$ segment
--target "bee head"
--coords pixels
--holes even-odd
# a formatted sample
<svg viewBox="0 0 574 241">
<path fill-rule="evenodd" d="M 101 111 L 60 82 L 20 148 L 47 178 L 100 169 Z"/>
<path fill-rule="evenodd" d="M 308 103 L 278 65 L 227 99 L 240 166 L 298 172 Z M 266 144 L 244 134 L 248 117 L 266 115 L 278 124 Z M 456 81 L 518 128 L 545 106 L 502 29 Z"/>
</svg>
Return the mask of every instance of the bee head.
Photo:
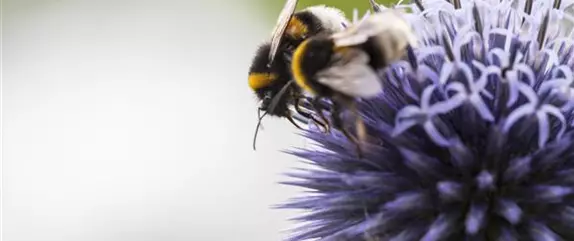
<svg viewBox="0 0 574 241">
<path fill-rule="evenodd" d="M 285 116 L 286 112 L 288 112 L 288 98 L 290 93 L 280 93 L 281 91 L 270 90 L 265 92 L 263 97 L 261 100 L 259 108 L 262 112 L 263 111 L 272 116 Z M 272 103 L 275 101 L 277 103 Z"/>
<path fill-rule="evenodd" d="M 276 65 L 270 67 L 268 64 L 267 52 L 268 53 L 271 46 L 267 43 L 260 46 L 255 55 L 252 61 L 249 71 L 248 80 L 248 84 L 251 89 L 257 92 L 269 87 L 279 78 L 279 74 L 277 70 Z"/>
<path fill-rule="evenodd" d="M 271 91 L 266 91 L 264 94 L 262 101 L 261 99 L 260 109 L 264 111 L 267 111 L 271 102 L 273 98 L 273 92 Z"/>
</svg>

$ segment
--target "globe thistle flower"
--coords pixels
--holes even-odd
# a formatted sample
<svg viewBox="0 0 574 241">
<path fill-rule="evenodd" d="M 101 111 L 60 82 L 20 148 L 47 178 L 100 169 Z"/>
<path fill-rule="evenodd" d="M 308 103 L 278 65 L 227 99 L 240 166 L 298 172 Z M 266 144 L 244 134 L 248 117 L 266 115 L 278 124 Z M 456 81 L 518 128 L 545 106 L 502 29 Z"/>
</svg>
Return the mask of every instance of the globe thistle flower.
<svg viewBox="0 0 574 241">
<path fill-rule="evenodd" d="M 305 160 L 309 167 L 292 171 L 286 184 L 310 189 L 305 194 L 286 203 L 282 208 L 299 209 L 306 213 L 294 219 L 301 225 L 294 229 L 290 240 L 390 240 L 394 241 L 485 240 L 511 241 L 516 240 L 574 240 L 574 94 L 572 16 L 563 10 L 566 4 L 555 1 L 464 0 L 460 1 L 428 0 L 423 3 L 399 4 L 396 8 L 408 9 L 405 15 L 419 38 L 419 47 L 410 51 L 407 58 L 394 64 L 379 74 L 386 89 L 377 97 L 360 101 L 360 112 L 367 126 L 369 138 L 362 159 L 357 158 L 354 146 L 337 131 L 327 134 L 312 128 L 304 135 L 318 147 L 299 149 L 289 152 Z"/>
</svg>

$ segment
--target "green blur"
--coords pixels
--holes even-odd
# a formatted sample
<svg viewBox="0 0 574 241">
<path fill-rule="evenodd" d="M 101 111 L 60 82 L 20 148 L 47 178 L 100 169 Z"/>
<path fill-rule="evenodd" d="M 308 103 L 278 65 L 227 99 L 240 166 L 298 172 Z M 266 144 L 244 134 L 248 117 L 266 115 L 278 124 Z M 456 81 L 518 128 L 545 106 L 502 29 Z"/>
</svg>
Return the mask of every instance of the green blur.
<svg viewBox="0 0 574 241">
<path fill-rule="evenodd" d="M 367 0 L 300 0 L 298 4 L 298 9 L 304 8 L 308 6 L 317 5 L 323 5 L 332 6 L 340 9 L 345 12 L 346 16 L 350 19 L 353 15 L 353 9 L 358 9 L 361 15 L 365 13 L 365 11 L 370 9 L 369 1 Z M 285 0 L 249 0 L 253 5 L 253 11 L 259 14 L 266 19 L 271 18 L 276 18 L 284 4 L 285 4 Z M 388 6 L 397 1 L 387 0 L 378 0 L 376 3 L 383 4 Z"/>
</svg>

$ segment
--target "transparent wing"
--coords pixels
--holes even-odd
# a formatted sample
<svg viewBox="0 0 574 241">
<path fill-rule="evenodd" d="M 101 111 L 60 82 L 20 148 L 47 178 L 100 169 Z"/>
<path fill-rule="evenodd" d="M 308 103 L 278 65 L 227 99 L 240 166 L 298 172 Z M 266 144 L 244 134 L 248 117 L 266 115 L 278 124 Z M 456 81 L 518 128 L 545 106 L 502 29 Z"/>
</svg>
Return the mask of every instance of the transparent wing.
<svg viewBox="0 0 574 241">
<path fill-rule="evenodd" d="M 380 12 L 372 14 L 345 30 L 335 34 L 331 37 L 334 39 L 336 45 L 341 47 L 357 45 L 361 44 L 368 40 L 368 38 L 382 33 L 386 31 L 411 31 L 408 24 L 399 13 L 398 11 L 391 9 L 386 9 Z"/>
<path fill-rule="evenodd" d="M 359 10 L 356 8 L 353 10 L 353 14 L 351 22 L 352 25 L 351 26 L 358 24 L 366 19 L 370 16 L 371 12 L 370 10 L 367 10 L 363 16 L 360 16 Z M 348 25 L 347 28 L 349 27 Z"/>
<path fill-rule="evenodd" d="M 298 0 L 287 0 L 280 14 L 275 27 L 272 33 L 271 41 L 271 45 L 269 55 L 269 62 L 273 61 L 277 53 L 282 37 L 295 10 L 298 2 Z"/>
<path fill-rule="evenodd" d="M 318 73 L 317 78 L 318 82 L 344 94 L 355 97 L 367 98 L 372 97 L 378 94 L 382 91 L 382 85 L 375 71 L 368 65 L 369 59 L 368 55 L 362 51 L 357 49 L 348 49 L 336 56 L 332 66 Z"/>
</svg>

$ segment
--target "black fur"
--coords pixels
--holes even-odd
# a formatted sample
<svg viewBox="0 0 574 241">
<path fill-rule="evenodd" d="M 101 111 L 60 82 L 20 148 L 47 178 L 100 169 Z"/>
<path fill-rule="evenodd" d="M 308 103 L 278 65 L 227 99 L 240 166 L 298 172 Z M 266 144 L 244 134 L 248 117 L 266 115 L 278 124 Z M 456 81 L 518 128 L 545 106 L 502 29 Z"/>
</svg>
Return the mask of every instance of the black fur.
<svg viewBox="0 0 574 241">
<path fill-rule="evenodd" d="M 319 19 L 312 14 L 308 11 L 301 11 L 294 14 L 293 18 L 297 19 L 304 24 L 307 28 L 307 34 L 303 38 L 287 35 L 283 36 L 280 44 L 281 48 L 289 54 L 291 54 L 295 51 L 296 47 L 300 45 L 303 41 L 310 37 L 318 34 L 327 32 L 328 33 L 332 33 L 324 28 Z"/>
<path fill-rule="evenodd" d="M 272 110 L 268 110 L 268 106 L 276 95 L 292 78 L 290 70 L 290 63 L 287 57 L 290 57 L 295 50 L 307 37 L 314 36 L 321 33 L 326 33 L 324 28 L 319 19 L 308 11 L 299 11 L 292 16 L 307 26 L 307 35 L 303 38 L 297 38 L 287 35 L 283 36 L 279 48 L 277 56 L 272 64 L 268 67 L 268 54 L 270 50 L 270 43 L 266 43 L 260 46 L 252 62 L 249 73 L 272 73 L 278 76 L 271 84 L 262 88 L 255 90 L 257 96 L 262 102 L 260 109 L 272 116 L 284 117 L 289 114 L 288 106 L 294 104 L 296 98 L 300 98 L 302 90 L 294 84 L 290 86 L 286 94 L 280 97 L 279 104 Z"/>
<path fill-rule="evenodd" d="M 334 91 L 328 87 L 324 85 L 317 82 L 315 75 L 320 71 L 327 68 L 331 62 L 331 58 L 334 52 L 333 49 L 334 44 L 333 41 L 327 38 L 322 38 L 320 37 L 309 40 L 303 54 L 300 59 L 301 63 L 300 65 L 305 67 L 301 70 L 304 76 L 307 85 L 317 93 L 317 95 L 327 97 L 331 97 Z"/>
<path fill-rule="evenodd" d="M 325 30 L 319 19 L 308 11 L 301 11 L 296 13 L 295 13 L 293 17 L 299 20 L 307 26 L 308 30 L 307 38 L 308 37 L 316 35 L 324 31 L 326 31 Z"/>
<path fill-rule="evenodd" d="M 320 71 L 328 68 L 331 63 L 334 52 L 333 49 L 334 43 L 328 38 L 317 37 L 308 42 L 304 55 L 301 59 L 301 66 L 306 66 L 302 71 L 305 76 L 307 84 L 321 96 L 331 97 L 335 91 L 317 82 L 315 75 Z M 384 57 L 380 54 L 382 51 L 379 46 L 377 46 L 372 38 L 370 38 L 364 43 L 356 47 L 363 49 L 362 50 L 369 55 L 369 66 L 375 70 L 386 67 L 389 63 L 386 62 Z"/>
<path fill-rule="evenodd" d="M 360 143 L 366 138 L 359 130 L 364 128 L 363 120 L 358 116 L 356 107 L 355 98 L 342 93 L 318 82 L 317 77 L 318 72 L 329 68 L 333 61 L 335 53 L 333 40 L 328 37 L 322 36 L 316 36 L 306 43 L 301 56 L 299 60 L 302 74 L 302 81 L 312 89 L 316 94 L 312 102 L 317 114 L 321 116 L 321 120 L 326 118 L 321 114 L 324 109 L 317 104 L 324 98 L 332 100 L 332 109 L 326 110 L 331 112 L 331 126 L 341 131 L 345 135 L 347 139 L 355 144 L 358 157 L 362 159 L 363 153 Z M 369 65 L 374 69 L 385 67 L 387 64 L 383 56 L 379 56 L 380 51 L 371 39 L 366 42 L 356 47 L 360 48 L 369 55 L 370 59 Z M 345 109 L 350 111 L 355 115 L 356 135 L 351 134 L 351 133 L 344 124 L 340 116 Z"/>
<path fill-rule="evenodd" d="M 290 59 L 293 53 L 300 44 L 308 38 L 320 34 L 331 34 L 332 31 L 325 29 L 320 20 L 310 12 L 304 10 L 294 14 L 293 17 L 302 22 L 307 27 L 307 32 L 302 35 L 292 36 L 287 34 L 282 37 L 276 56 L 273 63 L 269 64 L 268 56 L 270 49 L 270 43 L 266 43 L 260 46 L 256 53 L 249 70 L 249 74 L 255 73 L 270 74 L 277 76 L 269 85 L 255 89 L 254 91 L 261 103 L 258 110 L 263 111 L 267 115 L 286 118 L 296 127 L 300 128 L 294 121 L 289 107 L 294 106 L 296 112 L 305 118 L 312 120 L 317 124 L 324 127 L 327 132 L 328 128 L 324 117 L 322 121 L 316 119 L 309 111 L 304 111 L 301 106 L 307 98 L 303 97 L 301 88 L 294 83 L 288 85 L 293 78 L 291 72 Z"/>
<path fill-rule="evenodd" d="M 364 52 L 368 54 L 370 61 L 369 59 L 369 64 L 373 69 L 377 69 L 382 68 L 388 65 L 388 64 L 383 56 L 384 55 L 382 55 L 378 53 L 382 53 L 382 49 L 376 44 L 375 43 L 373 38 L 370 38 L 363 44 L 359 46 L 364 50 Z"/>
<path fill-rule="evenodd" d="M 268 111 L 268 107 L 272 100 L 276 95 L 291 79 L 291 75 L 289 69 L 289 65 L 286 57 L 280 54 L 270 66 L 268 66 L 268 55 L 270 48 L 270 43 L 265 43 L 259 47 L 254 58 L 249 70 L 249 73 L 266 73 L 275 74 L 277 77 L 270 85 L 254 90 L 257 96 L 262 102 L 260 107 L 262 111 L 268 112 L 268 115 L 283 117 L 288 114 L 288 107 L 292 102 L 291 97 L 300 93 L 300 90 L 294 85 L 292 85 L 285 95 L 280 97 L 279 104 L 272 111 Z"/>
</svg>

